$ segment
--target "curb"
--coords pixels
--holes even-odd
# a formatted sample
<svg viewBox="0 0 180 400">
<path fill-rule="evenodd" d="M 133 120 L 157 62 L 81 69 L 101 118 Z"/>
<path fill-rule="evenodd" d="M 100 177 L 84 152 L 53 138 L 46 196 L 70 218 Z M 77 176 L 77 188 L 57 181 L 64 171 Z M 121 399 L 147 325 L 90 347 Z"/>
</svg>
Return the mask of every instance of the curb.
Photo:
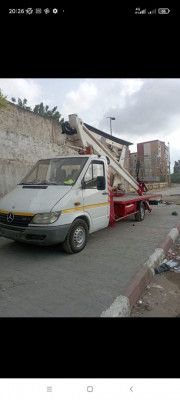
<svg viewBox="0 0 180 400">
<path fill-rule="evenodd" d="M 118 296 L 109 308 L 101 314 L 101 317 L 129 317 L 133 306 L 135 305 L 142 294 L 145 288 L 153 279 L 155 273 L 154 271 L 155 267 L 161 263 L 165 257 L 168 251 L 174 243 L 180 234 L 180 221 L 178 221 L 174 228 L 172 228 L 164 240 L 160 243 L 159 247 L 155 249 L 153 253 L 145 263 L 144 263 L 142 268 L 138 272 L 135 276 L 130 284 L 126 289 L 123 295 Z"/>
</svg>

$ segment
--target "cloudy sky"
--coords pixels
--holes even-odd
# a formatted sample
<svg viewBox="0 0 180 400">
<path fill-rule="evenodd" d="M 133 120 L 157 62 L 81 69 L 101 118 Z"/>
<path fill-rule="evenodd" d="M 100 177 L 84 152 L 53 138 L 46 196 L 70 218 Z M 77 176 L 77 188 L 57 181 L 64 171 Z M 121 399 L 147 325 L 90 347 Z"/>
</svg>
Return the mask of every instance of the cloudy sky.
<svg viewBox="0 0 180 400">
<path fill-rule="evenodd" d="M 112 127 L 113 135 L 134 143 L 130 148 L 131 152 L 136 151 L 136 144 L 140 142 L 159 139 L 170 145 L 171 171 L 173 172 L 174 161 L 180 160 L 180 79 L 105 79 L 21 79 L 0 79 L 0 88 L 9 101 L 13 97 L 27 98 L 29 106 L 33 107 L 43 101 L 44 105 L 48 105 L 52 108 L 56 106 L 64 119 L 68 121 L 68 115 L 76 112 L 83 121 L 110 134 L 110 126 L 109 119 L 105 117 L 111 116 L 116 119 L 112 122 Z"/>
</svg>

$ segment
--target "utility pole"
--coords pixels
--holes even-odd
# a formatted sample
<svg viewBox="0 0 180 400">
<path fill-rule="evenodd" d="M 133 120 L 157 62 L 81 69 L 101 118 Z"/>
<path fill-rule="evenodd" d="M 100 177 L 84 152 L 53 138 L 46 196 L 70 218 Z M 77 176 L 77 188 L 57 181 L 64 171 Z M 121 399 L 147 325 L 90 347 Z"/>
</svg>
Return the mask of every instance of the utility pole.
<svg viewBox="0 0 180 400">
<path fill-rule="evenodd" d="M 170 144 L 168 141 L 168 154 L 169 168 L 169 179 L 168 186 L 171 186 L 171 177 L 170 164 L 171 164 L 170 159 Z"/>
<path fill-rule="evenodd" d="M 107 117 L 105 118 L 110 118 L 110 132 L 112 136 L 112 126 L 111 121 L 116 119 L 113 117 Z"/>
</svg>

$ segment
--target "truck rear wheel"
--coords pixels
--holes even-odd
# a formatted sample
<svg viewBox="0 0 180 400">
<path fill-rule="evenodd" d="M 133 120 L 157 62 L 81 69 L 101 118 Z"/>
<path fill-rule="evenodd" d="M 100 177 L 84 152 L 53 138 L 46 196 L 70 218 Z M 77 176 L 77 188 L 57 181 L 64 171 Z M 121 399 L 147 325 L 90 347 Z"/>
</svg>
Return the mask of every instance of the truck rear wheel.
<svg viewBox="0 0 180 400">
<path fill-rule="evenodd" d="M 85 246 L 87 242 L 88 234 L 88 227 L 85 221 L 81 219 L 78 219 L 73 222 L 64 242 L 63 243 L 63 248 L 65 252 L 70 253 L 76 253 L 82 251 Z"/>
<path fill-rule="evenodd" d="M 145 206 L 143 202 L 142 201 L 139 205 L 138 209 L 138 213 L 136 214 L 135 215 L 135 220 L 138 221 L 143 221 L 145 217 Z"/>
</svg>

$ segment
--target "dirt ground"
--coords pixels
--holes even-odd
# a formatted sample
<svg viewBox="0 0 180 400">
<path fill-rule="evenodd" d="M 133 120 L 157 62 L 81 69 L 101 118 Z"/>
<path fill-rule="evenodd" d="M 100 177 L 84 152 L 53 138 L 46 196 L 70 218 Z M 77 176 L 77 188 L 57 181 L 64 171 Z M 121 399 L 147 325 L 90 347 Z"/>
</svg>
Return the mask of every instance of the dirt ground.
<svg viewBox="0 0 180 400">
<path fill-rule="evenodd" d="M 180 271 L 179 273 L 172 269 L 172 270 L 164 272 L 161 274 L 155 274 L 153 280 L 150 285 L 147 286 L 143 294 L 137 303 L 134 307 L 131 313 L 130 317 L 172 317 L 180 317 Z M 166 259 L 169 260 L 178 261 L 180 266 L 180 236 L 176 241 L 173 246 L 166 255 Z M 172 203 L 176 204 L 180 204 L 180 196 L 165 196 L 163 194 L 162 200 L 164 202 Z"/>
</svg>

